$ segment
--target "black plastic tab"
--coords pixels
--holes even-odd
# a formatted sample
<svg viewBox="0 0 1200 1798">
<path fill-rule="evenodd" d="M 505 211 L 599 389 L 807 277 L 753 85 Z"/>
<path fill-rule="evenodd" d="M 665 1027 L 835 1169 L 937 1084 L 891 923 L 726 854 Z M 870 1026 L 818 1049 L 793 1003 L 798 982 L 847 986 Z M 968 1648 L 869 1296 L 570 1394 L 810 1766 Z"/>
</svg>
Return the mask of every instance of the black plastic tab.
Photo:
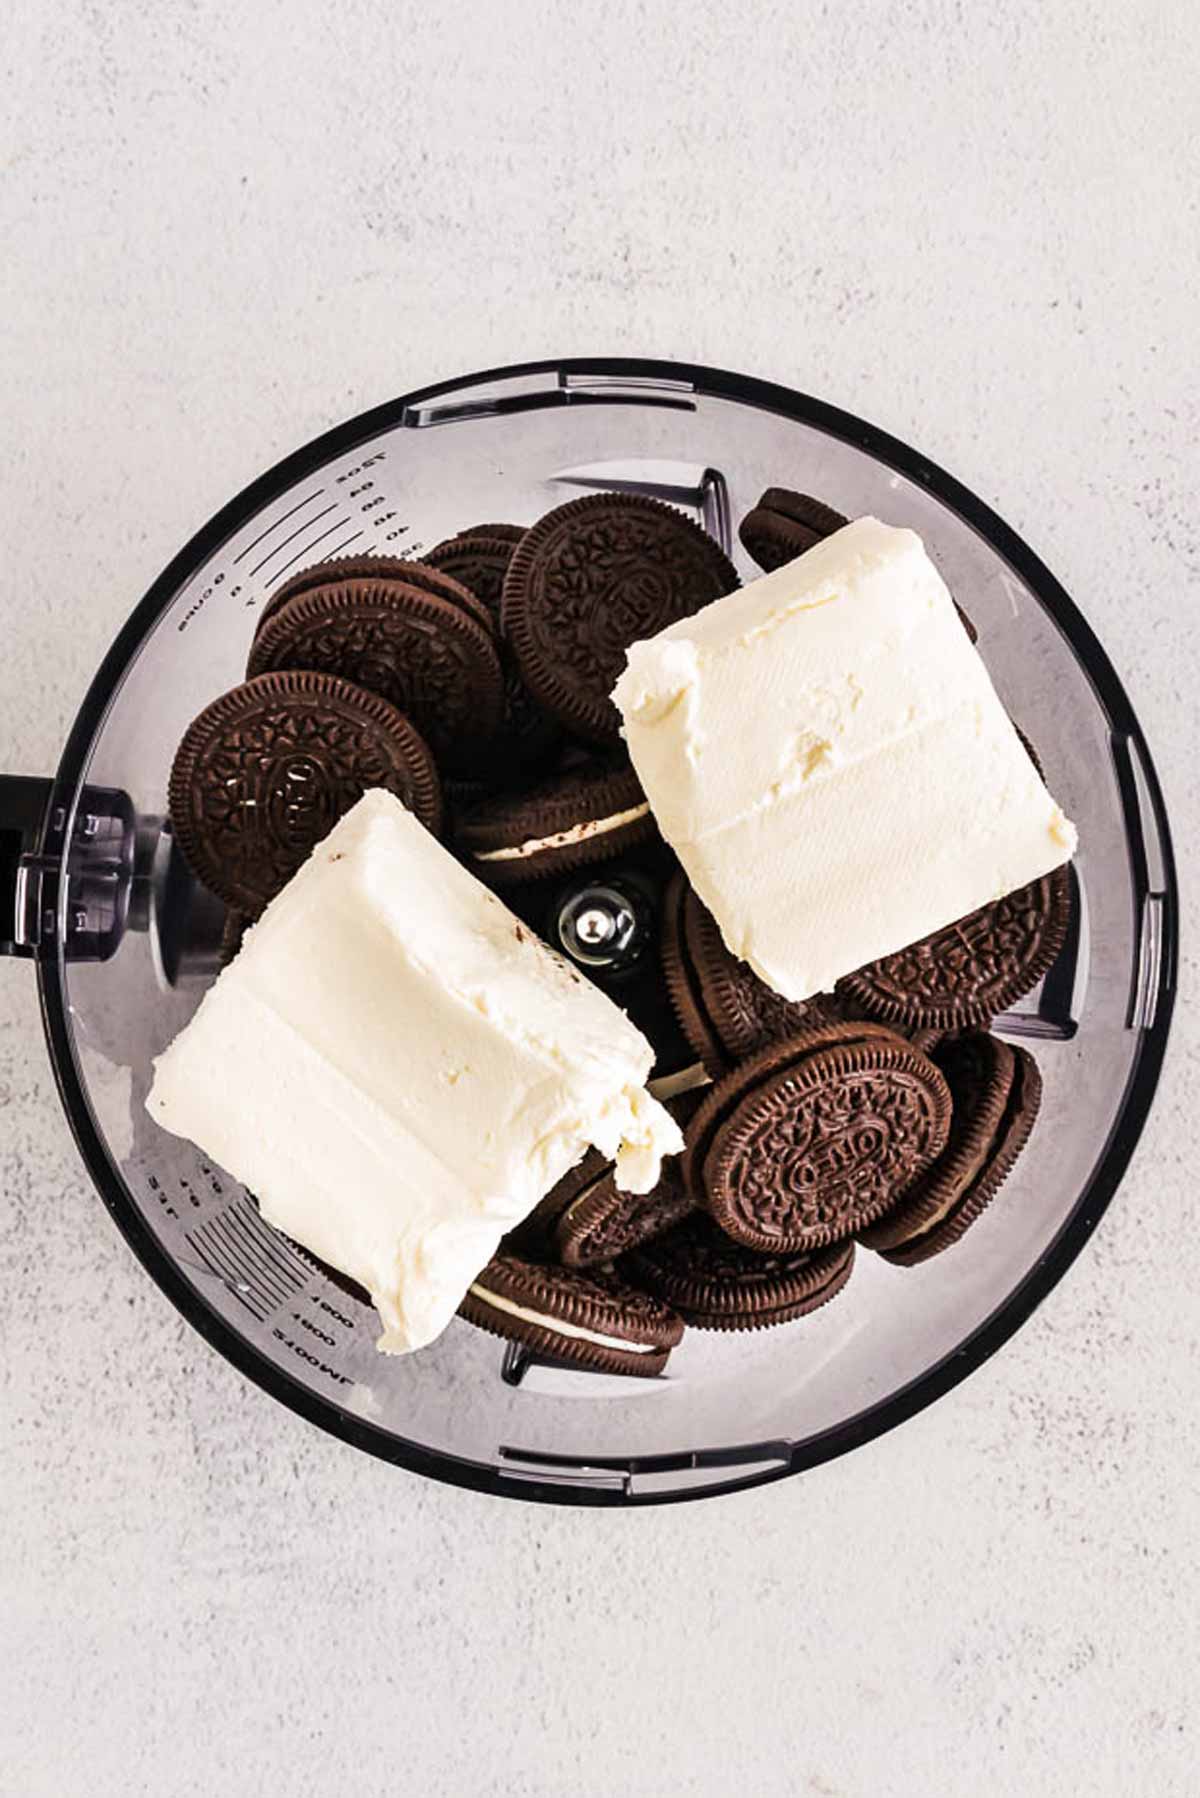
<svg viewBox="0 0 1200 1798">
<path fill-rule="evenodd" d="M 0 775 L 0 955 L 32 956 L 36 951 L 36 933 L 30 941 L 26 858 L 34 857 L 42 846 L 52 785 L 50 779 Z"/>
<path fill-rule="evenodd" d="M 115 951 L 125 930 L 132 881 L 135 826 L 133 807 L 127 795 L 117 790 L 84 787 L 69 827 L 66 807 L 53 801 L 51 781 L 24 777 L 0 777 L 0 955 L 33 957 L 49 955 L 63 932 L 62 952 L 68 960 L 105 960 Z M 63 878 L 67 881 L 64 905 Z"/>
</svg>

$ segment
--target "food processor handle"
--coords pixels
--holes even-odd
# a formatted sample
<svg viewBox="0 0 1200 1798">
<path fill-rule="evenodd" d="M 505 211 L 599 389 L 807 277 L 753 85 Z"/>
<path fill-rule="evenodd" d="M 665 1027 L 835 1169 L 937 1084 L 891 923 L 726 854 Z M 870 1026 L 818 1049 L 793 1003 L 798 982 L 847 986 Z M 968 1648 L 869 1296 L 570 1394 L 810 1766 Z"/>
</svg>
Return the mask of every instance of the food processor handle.
<svg viewBox="0 0 1200 1798">
<path fill-rule="evenodd" d="M 48 830 L 52 783 L 49 779 L 15 776 L 0 776 L 0 956 L 35 956 L 41 933 L 41 921 L 33 914 L 39 907 L 41 882 L 35 865 L 41 861 Z"/>
<path fill-rule="evenodd" d="M 129 796 L 119 790 L 84 787 L 72 812 L 55 797 L 53 782 L 39 778 L 0 775 L 0 955 L 41 957 L 58 950 L 70 960 L 104 960 L 116 950 L 129 917 L 136 835 L 135 815 Z"/>
</svg>

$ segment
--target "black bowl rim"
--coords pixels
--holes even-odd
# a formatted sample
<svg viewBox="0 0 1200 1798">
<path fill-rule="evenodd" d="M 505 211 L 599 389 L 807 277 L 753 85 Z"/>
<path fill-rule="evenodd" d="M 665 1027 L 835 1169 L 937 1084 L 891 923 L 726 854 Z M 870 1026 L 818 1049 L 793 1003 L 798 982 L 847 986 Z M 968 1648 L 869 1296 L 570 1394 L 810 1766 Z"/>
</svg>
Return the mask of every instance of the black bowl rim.
<svg viewBox="0 0 1200 1798">
<path fill-rule="evenodd" d="M 1030 547 L 990 508 L 952 476 L 890 434 L 826 402 L 771 382 L 701 365 L 645 358 L 588 357 L 535 360 L 460 376 L 410 392 L 344 422 L 294 452 L 252 482 L 213 517 L 167 565 L 121 628 L 91 683 L 65 745 L 47 811 L 70 817 L 98 731 L 134 653 L 181 585 L 210 554 L 277 493 L 334 456 L 399 423 L 408 408 L 485 383 L 542 375 L 686 383 L 695 391 L 776 412 L 854 445 L 924 487 L 982 535 L 1035 593 L 1071 642 L 1115 728 L 1136 744 L 1158 835 L 1163 868 L 1161 951 L 1152 1024 L 1141 1032 L 1139 1051 L 1112 1135 L 1091 1179 L 1050 1247 L 1000 1305 L 953 1350 L 901 1389 L 826 1431 L 794 1444 L 776 1444 L 779 1460 L 702 1486 L 650 1491 L 519 1477 L 397 1437 L 321 1398 L 265 1359 L 204 1303 L 157 1241 L 113 1167 L 90 1110 L 75 1060 L 61 959 L 54 951 L 37 962 L 41 1010 L 60 1096 L 89 1173 L 113 1219 L 140 1261 L 188 1322 L 249 1379 L 295 1412 L 338 1438 L 384 1460 L 466 1489 L 548 1503 L 605 1506 L 671 1503 L 743 1490 L 806 1471 L 875 1439 L 925 1408 L 975 1371 L 1020 1328 L 1081 1252 L 1115 1193 L 1144 1126 L 1161 1071 L 1174 1003 L 1178 955 L 1178 888 L 1165 804 L 1146 740 L 1113 665 L 1081 612 Z M 595 1467 L 635 1476 L 731 1464 L 729 1450 L 594 1462 Z"/>
</svg>

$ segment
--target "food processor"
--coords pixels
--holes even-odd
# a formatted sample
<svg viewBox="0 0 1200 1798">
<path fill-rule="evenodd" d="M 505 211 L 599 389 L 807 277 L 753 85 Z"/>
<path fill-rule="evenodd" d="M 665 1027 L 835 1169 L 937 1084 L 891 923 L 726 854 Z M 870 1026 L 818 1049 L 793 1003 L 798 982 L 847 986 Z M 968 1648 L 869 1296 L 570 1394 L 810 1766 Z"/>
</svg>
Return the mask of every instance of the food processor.
<svg viewBox="0 0 1200 1798">
<path fill-rule="evenodd" d="M 878 1435 L 950 1389 L 1012 1334 L 1080 1252 L 1118 1186 L 1155 1092 L 1169 1026 L 1177 956 L 1177 898 L 1167 819 L 1150 755 L 1121 683 L 1081 612 L 1018 536 L 962 486 L 892 437 L 822 402 L 762 381 L 674 362 L 587 359 L 537 362 L 443 382 L 377 407 L 296 452 L 227 505 L 170 564 L 128 619 L 90 687 L 53 780 L 0 779 L 0 949 L 35 958 L 46 1032 L 64 1107 L 99 1193 L 138 1257 L 190 1322 L 244 1373 L 303 1416 L 365 1451 L 456 1485 L 555 1502 L 634 1505 L 732 1491 L 812 1467 Z M 184 727 L 212 698 L 241 680 L 257 617 L 285 576 L 342 552 L 414 556 L 478 520 L 530 523 L 561 501 L 595 489 L 649 494 L 681 508 L 715 536 L 747 580 L 757 573 L 737 543 L 735 524 L 769 484 L 808 491 L 849 516 L 867 513 L 916 529 L 979 632 L 979 648 L 1010 714 L 1036 747 L 1050 788 L 1079 827 L 1071 937 L 1040 986 L 994 1026 L 1033 1049 L 1044 1079 L 1043 1111 L 1026 1150 L 996 1201 L 959 1245 L 916 1269 L 894 1268 L 864 1250 L 839 1301 L 782 1329 L 726 1336 L 690 1331 L 661 1378 L 637 1381 L 547 1362 L 457 1320 L 435 1345 L 411 1357 L 380 1356 L 376 1315 L 360 1296 L 263 1223 L 251 1196 L 191 1144 L 161 1132 L 143 1110 L 154 1058 L 180 1031 L 218 970 L 224 910 L 189 874 L 166 818 L 167 774 Z M 652 938 L 657 900 L 653 864 L 629 870 L 598 865 L 558 896 L 564 943 L 586 969 L 596 942 L 597 891 L 640 911 Z"/>
</svg>

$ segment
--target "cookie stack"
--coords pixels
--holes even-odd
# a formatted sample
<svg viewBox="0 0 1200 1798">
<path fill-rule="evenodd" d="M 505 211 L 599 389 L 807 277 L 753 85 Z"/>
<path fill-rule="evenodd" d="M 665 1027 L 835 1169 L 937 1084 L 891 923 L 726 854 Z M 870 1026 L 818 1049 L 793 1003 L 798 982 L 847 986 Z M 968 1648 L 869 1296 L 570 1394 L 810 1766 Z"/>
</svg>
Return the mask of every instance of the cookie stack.
<svg viewBox="0 0 1200 1798">
<path fill-rule="evenodd" d="M 687 1038 L 714 1082 L 687 1128 L 684 1169 L 699 1203 L 725 1233 L 750 1250 L 799 1249 L 849 1236 L 905 1266 L 924 1260 L 957 1241 L 998 1190 L 1032 1128 L 1042 1091 L 1036 1063 L 1025 1048 L 1002 1041 L 987 1029 L 996 1013 L 1030 990 L 1059 952 L 1069 923 L 1070 885 L 1055 878 L 995 903 L 906 953 L 872 965 L 801 1007 L 788 1006 L 728 951 L 699 900 L 679 877 L 664 916 L 663 965 Z"/>
<path fill-rule="evenodd" d="M 659 918 L 661 981 L 696 1064 L 682 1075 L 701 1084 L 671 1104 L 685 1130 L 686 1150 L 649 1196 L 624 1195 L 594 1151 L 551 1192 L 477 1284 L 463 1311 L 473 1322 L 543 1352 L 612 1371 L 656 1373 L 665 1357 L 666 1326 L 660 1318 L 659 1355 L 628 1360 L 618 1346 L 621 1305 L 641 1318 L 639 1293 L 660 1301 L 682 1326 L 711 1330 L 755 1330 L 792 1320 L 827 1303 L 847 1284 L 860 1243 L 898 1267 L 922 1263 L 956 1243 L 998 1192 L 1033 1128 L 1042 1092 L 1037 1065 L 1027 1050 L 990 1034 L 988 1024 L 1036 984 L 1063 948 L 1071 912 L 1066 868 L 841 981 L 837 990 L 796 1004 L 779 996 L 728 950 L 712 917 L 677 867 L 662 893 Z M 773 487 L 741 523 L 741 541 L 766 571 L 792 559 L 847 521 L 812 497 Z M 597 1333 L 597 1292 L 604 1291 L 606 1343 L 564 1329 L 584 1312 Z M 471 846 L 500 843 L 479 821 L 467 827 Z M 488 1302 L 500 1261 L 508 1305 Z M 510 840 L 552 822 L 509 822 Z M 963 626 L 975 641 L 975 627 L 959 606 Z"/>
<path fill-rule="evenodd" d="M 859 1243 L 900 1267 L 924 1261 L 956 1243 L 995 1195 L 1027 1139 L 1038 1109 L 1041 1079 L 1029 1053 L 989 1033 L 990 1022 L 1045 974 L 1067 936 L 1071 893 L 1065 868 L 798 1004 L 782 998 L 736 957 L 664 844 L 623 746 L 611 693 L 629 646 L 730 592 L 739 579 L 720 546 L 677 510 L 646 497 L 600 493 L 559 506 L 531 528 L 481 523 L 438 545 L 420 562 L 375 557 L 327 561 L 284 582 L 261 614 L 243 683 L 205 709 L 184 734 L 170 777 L 170 812 L 177 839 L 195 874 L 228 904 L 225 955 L 345 811 L 371 786 L 388 788 L 477 875 L 541 927 L 536 896 L 566 876 L 653 847 L 656 953 L 642 975 L 669 1026 L 654 1039 L 686 1145 L 649 1195 L 624 1194 L 595 1150 L 559 1182 L 470 1286 L 460 1314 L 477 1326 L 574 1365 L 643 1376 L 660 1373 L 686 1327 L 725 1331 L 781 1325 L 829 1302 L 849 1280 Z M 820 500 L 771 487 L 741 524 L 742 543 L 766 570 L 800 554 L 846 521 Z"/>
<path fill-rule="evenodd" d="M 914 1029 L 909 1035 L 866 1017 L 832 994 L 793 1014 L 709 933 L 692 931 L 704 948 L 698 960 L 678 938 L 666 912 L 662 960 L 681 1023 L 712 1082 L 670 1103 L 685 1129 L 685 1152 L 649 1196 L 624 1195 L 594 1152 L 557 1186 L 507 1246 L 506 1288 L 535 1267 L 541 1296 L 574 1292 L 581 1269 L 606 1290 L 610 1309 L 630 1289 L 657 1299 L 684 1325 L 709 1330 L 759 1329 L 795 1319 L 834 1298 L 850 1277 L 857 1243 L 904 1267 L 921 1263 L 956 1243 L 994 1197 L 1024 1146 L 1037 1114 L 1042 1082 L 1031 1054 L 981 1029 Z M 492 1308 L 477 1295 L 464 1313 L 486 1328 L 533 1343 L 522 1316 Z M 689 888 L 680 903 L 678 879 L 670 902 L 695 921 L 703 910 Z M 575 1343 L 569 1358 L 612 1367 L 611 1357 L 593 1358 L 589 1343 Z M 966 995 L 959 1022 L 978 1014 Z M 546 1349 L 545 1318 L 536 1345 Z"/>
<path fill-rule="evenodd" d="M 500 888 L 610 857 L 656 834 L 648 805 L 621 745 L 618 715 L 608 696 L 629 643 L 695 611 L 738 586 L 736 571 L 715 541 L 677 510 L 647 497 L 597 493 L 566 503 L 530 529 L 485 522 L 437 545 L 421 562 L 381 557 L 338 558 L 303 570 L 274 591 L 258 622 L 243 683 L 205 709 L 186 732 L 172 767 L 168 805 L 177 840 L 192 869 L 231 909 L 226 945 L 234 950 L 245 922 L 256 917 L 336 821 L 370 785 L 392 790 L 437 835 L 449 821 L 454 845 L 475 873 Z"/>
</svg>

